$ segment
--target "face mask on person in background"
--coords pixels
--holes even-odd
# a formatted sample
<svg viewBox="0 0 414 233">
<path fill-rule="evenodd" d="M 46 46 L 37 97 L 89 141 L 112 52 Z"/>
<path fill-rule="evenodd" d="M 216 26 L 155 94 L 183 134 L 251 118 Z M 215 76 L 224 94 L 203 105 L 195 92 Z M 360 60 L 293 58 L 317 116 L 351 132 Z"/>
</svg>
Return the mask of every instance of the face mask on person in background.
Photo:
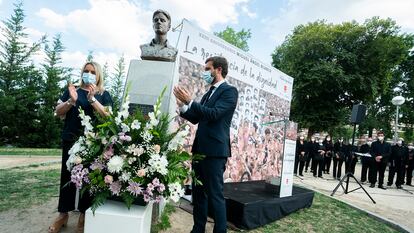
<svg viewBox="0 0 414 233">
<path fill-rule="evenodd" d="M 414 146 L 408 146 L 409 151 L 410 150 L 413 150 L 414 148 Z"/>
<path fill-rule="evenodd" d="M 311 141 L 314 142 L 315 142 L 315 138 L 311 138 Z"/>
<path fill-rule="evenodd" d="M 328 143 L 331 139 L 329 136 L 327 139 Z"/>
<path fill-rule="evenodd" d="M 370 147 L 372 143 L 372 141 L 369 141 L 367 143 Z"/>
<path fill-rule="evenodd" d="M 303 138 L 301 135 L 300 140 L 304 140 L 304 136 Z"/>
<path fill-rule="evenodd" d="M 343 141 L 343 139 L 339 139 L 339 142 L 342 143 Z"/>
<path fill-rule="evenodd" d="M 378 136 L 378 140 L 383 141 L 384 140 L 384 136 Z"/>
<path fill-rule="evenodd" d="M 400 147 L 402 145 L 402 141 L 400 139 L 398 142 L 397 140 L 397 143 Z"/>
<path fill-rule="evenodd" d="M 83 73 L 82 75 L 82 79 L 85 84 L 95 84 L 96 82 L 96 75 L 95 75 L 91 73 Z"/>
<path fill-rule="evenodd" d="M 319 144 L 322 145 L 323 145 L 323 140 L 319 140 Z"/>
<path fill-rule="evenodd" d="M 213 83 L 214 79 L 214 78 L 210 70 L 206 71 L 203 71 L 202 74 L 202 79 L 208 84 L 209 84 Z"/>
</svg>

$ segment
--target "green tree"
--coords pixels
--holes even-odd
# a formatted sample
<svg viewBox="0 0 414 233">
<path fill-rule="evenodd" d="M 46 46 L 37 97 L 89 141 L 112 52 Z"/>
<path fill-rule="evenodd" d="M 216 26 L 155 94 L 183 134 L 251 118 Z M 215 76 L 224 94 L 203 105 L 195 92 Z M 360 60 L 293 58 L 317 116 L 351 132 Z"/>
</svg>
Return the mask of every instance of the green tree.
<svg viewBox="0 0 414 233">
<path fill-rule="evenodd" d="M 118 61 L 115 67 L 115 72 L 112 76 L 111 83 L 110 93 L 112 97 L 113 101 L 113 111 L 116 112 L 119 110 L 124 90 L 125 82 L 125 73 L 126 75 L 125 68 L 125 62 L 124 55 L 122 55 Z"/>
<path fill-rule="evenodd" d="M 214 34 L 219 37 L 230 43 L 246 52 L 249 50 L 248 41 L 251 37 L 251 33 L 250 29 L 244 30 L 246 29 L 243 29 L 237 32 L 232 28 L 228 26 L 227 25 L 226 29 L 220 32 L 215 32 Z"/>
<path fill-rule="evenodd" d="M 88 53 L 86 60 L 86 62 L 89 62 L 93 61 L 94 57 L 93 55 L 93 51 L 91 50 L 89 50 Z"/>
<path fill-rule="evenodd" d="M 58 147 L 60 142 L 60 133 L 62 129 L 62 124 L 61 120 L 54 116 L 54 112 L 58 98 L 63 91 L 60 84 L 61 84 L 65 81 L 70 80 L 70 75 L 71 69 L 63 67 L 61 55 L 64 50 L 60 35 L 56 35 L 50 46 L 47 42 L 44 49 L 46 56 L 45 61 L 42 65 L 45 82 L 45 85 L 41 92 L 42 94 L 42 104 L 39 111 L 42 125 L 38 134 L 43 135 L 48 135 L 48 139 L 38 143 L 40 147 Z"/>
<path fill-rule="evenodd" d="M 277 47 L 272 55 L 273 65 L 294 78 L 293 95 L 291 117 L 294 121 L 299 122 L 301 127 L 309 128 L 309 133 L 324 130 L 330 132 L 343 125 L 348 124 L 352 105 L 362 103 L 370 105 L 375 103 L 379 97 L 387 92 L 395 70 L 406 58 L 409 50 L 413 45 L 413 39 L 411 35 L 401 34 L 397 25 L 390 19 L 385 20 L 375 17 L 362 24 L 355 22 L 348 22 L 336 25 L 320 21 L 298 26 L 294 29 L 293 33 L 286 38 L 282 45 Z"/>
<path fill-rule="evenodd" d="M 38 141 L 34 132 L 38 129 L 40 122 L 38 115 L 38 109 L 41 103 L 39 91 L 44 85 L 41 74 L 35 68 L 30 59 L 40 48 L 46 37 L 43 37 L 38 41 L 30 45 L 26 43 L 27 37 L 23 24 L 25 16 L 21 1 L 15 5 L 13 13 L 9 19 L 2 21 L 4 25 L 1 29 L 2 33 L 5 38 L 0 44 L 0 126 L 2 130 L 0 143 L 6 143 L 10 144 L 21 145 Z"/>
</svg>

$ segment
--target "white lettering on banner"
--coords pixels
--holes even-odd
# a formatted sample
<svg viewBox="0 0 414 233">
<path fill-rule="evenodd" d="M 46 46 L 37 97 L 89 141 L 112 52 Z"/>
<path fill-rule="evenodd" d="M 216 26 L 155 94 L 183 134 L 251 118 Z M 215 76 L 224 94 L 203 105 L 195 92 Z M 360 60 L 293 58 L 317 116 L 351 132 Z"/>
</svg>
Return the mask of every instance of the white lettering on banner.
<svg viewBox="0 0 414 233">
<path fill-rule="evenodd" d="M 188 21 L 184 20 L 183 27 L 178 46 L 178 49 L 182 56 L 199 63 L 203 64 L 206 59 L 212 56 L 223 56 L 227 58 L 229 63 L 229 75 L 251 85 L 258 86 L 265 90 L 289 101 L 291 100 L 293 81 L 294 79 L 272 67 L 261 62 L 250 55 L 214 36 L 209 35 L 192 26 Z"/>
</svg>

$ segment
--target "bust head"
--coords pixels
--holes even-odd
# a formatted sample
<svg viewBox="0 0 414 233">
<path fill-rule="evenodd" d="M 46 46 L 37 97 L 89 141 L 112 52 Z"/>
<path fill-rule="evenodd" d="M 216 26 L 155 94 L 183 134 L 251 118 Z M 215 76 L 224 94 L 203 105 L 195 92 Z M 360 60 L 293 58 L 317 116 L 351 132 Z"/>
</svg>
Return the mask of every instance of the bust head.
<svg viewBox="0 0 414 233">
<path fill-rule="evenodd" d="M 163 10 L 156 10 L 153 14 L 153 29 L 155 33 L 155 34 L 164 35 L 170 30 L 171 26 L 171 18 L 168 12 L 167 12 Z"/>
</svg>

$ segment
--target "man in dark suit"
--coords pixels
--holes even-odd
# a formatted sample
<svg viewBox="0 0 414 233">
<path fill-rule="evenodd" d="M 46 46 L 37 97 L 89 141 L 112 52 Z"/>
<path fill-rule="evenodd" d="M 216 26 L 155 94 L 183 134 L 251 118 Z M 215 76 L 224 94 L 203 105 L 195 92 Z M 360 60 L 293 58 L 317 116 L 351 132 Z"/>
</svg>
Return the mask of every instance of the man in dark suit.
<svg viewBox="0 0 414 233">
<path fill-rule="evenodd" d="M 180 109 L 180 116 L 194 124 L 198 124 L 198 127 L 193 144 L 192 153 L 204 155 L 204 160 L 193 162 L 193 169 L 197 178 L 202 182 L 202 185 L 197 185 L 193 183 L 193 216 L 194 224 L 191 233 L 204 233 L 209 207 L 210 205 L 215 223 L 214 228 L 215 233 L 226 232 L 226 206 L 223 191 L 223 175 L 227 161 L 227 157 L 231 156 L 230 133 L 230 127 L 232 118 L 237 104 L 238 92 L 236 88 L 228 84 L 225 80 L 228 70 L 228 64 L 225 57 L 211 57 L 206 60 L 205 70 L 202 74 L 202 78 L 210 85 L 210 90 L 204 95 L 199 103 L 192 100 L 188 91 L 183 88 L 178 86 L 174 87 L 174 94 L 177 99 L 177 103 Z"/>
<path fill-rule="evenodd" d="M 384 133 L 380 130 L 377 134 L 377 136 L 378 140 L 372 143 L 371 149 L 370 152 L 371 156 L 374 158 L 375 162 L 374 166 L 369 168 L 369 172 L 370 180 L 371 184 L 370 187 L 375 187 L 375 184 L 377 180 L 377 175 L 378 177 L 378 188 L 385 189 L 383 190 L 387 189 L 383 186 L 384 179 L 384 175 L 389 157 L 391 153 L 391 148 L 390 144 L 385 141 Z"/>
</svg>

